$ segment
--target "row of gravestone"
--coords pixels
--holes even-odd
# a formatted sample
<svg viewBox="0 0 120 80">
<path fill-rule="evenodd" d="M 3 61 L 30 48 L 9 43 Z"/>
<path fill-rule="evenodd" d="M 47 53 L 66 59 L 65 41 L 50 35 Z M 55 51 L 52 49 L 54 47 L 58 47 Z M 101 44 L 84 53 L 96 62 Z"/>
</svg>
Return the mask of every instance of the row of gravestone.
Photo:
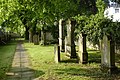
<svg viewBox="0 0 120 80">
<path fill-rule="evenodd" d="M 75 22 L 75 21 L 68 20 L 67 23 L 66 28 L 67 26 L 67 35 L 65 38 L 64 31 L 65 25 L 65 21 L 61 19 L 59 22 L 59 45 L 55 45 L 55 61 L 58 63 L 60 60 L 60 53 L 61 51 L 65 51 L 70 57 L 71 58 L 78 58 L 80 64 L 81 63 L 83 64 L 88 63 L 88 54 L 86 48 L 86 37 L 87 35 L 83 33 L 81 34 L 79 34 L 79 38 L 78 43 L 79 41 L 78 45 L 79 43 L 79 51 L 77 55 L 76 53 L 74 39 Z M 112 73 L 116 71 L 117 67 L 115 65 L 115 53 L 114 42 L 106 36 L 104 36 L 102 41 L 101 42 L 101 53 L 102 51 L 101 58 L 101 65 L 102 69 L 108 71 L 106 72 Z M 37 34 L 33 36 L 33 41 L 35 45 L 38 45 L 39 43 L 39 37 Z"/>
<path fill-rule="evenodd" d="M 67 29 L 67 36 L 65 37 L 64 35 L 65 21 L 61 19 L 59 22 L 59 45 L 55 45 L 55 62 L 57 62 L 57 64 L 60 60 L 60 52 L 63 51 L 64 51 L 70 55 L 70 58 L 78 58 L 80 64 L 81 63 L 83 64 L 88 63 L 88 54 L 86 48 L 86 37 L 87 35 L 83 33 L 79 35 L 79 41 L 78 39 L 79 43 L 78 42 L 79 46 L 79 51 L 77 55 L 76 53 L 74 41 L 74 35 L 75 25 L 75 21 L 68 20 L 66 24 L 68 25 L 66 25 Z M 101 46 L 101 68 L 104 70 L 102 71 L 106 70 L 106 72 L 113 73 L 117 71 L 117 67 L 115 65 L 115 53 L 114 42 L 106 36 L 104 36 L 100 46 Z M 64 41 L 65 38 L 65 43 Z M 64 46 L 65 44 L 65 48 Z"/>
<path fill-rule="evenodd" d="M 47 45 L 48 44 L 47 41 L 51 41 L 49 39 L 54 37 L 50 37 L 52 36 L 51 33 L 47 32 L 46 32 L 43 30 L 41 30 L 41 36 L 40 38 L 39 33 L 33 34 L 33 32 L 31 31 L 29 31 L 29 41 L 30 43 L 34 43 L 34 45 L 39 45 L 39 40 L 40 42 L 40 44 L 43 45 Z M 50 39 L 53 40 L 55 39 Z"/>
<path fill-rule="evenodd" d="M 11 32 L 7 33 L 9 32 L 3 32 L 1 29 L 0 31 L 0 44 L 6 44 L 6 42 L 10 41 L 12 39 L 16 40 L 15 39 L 15 38 L 19 38 L 20 36 L 20 34 L 15 33 Z"/>
</svg>

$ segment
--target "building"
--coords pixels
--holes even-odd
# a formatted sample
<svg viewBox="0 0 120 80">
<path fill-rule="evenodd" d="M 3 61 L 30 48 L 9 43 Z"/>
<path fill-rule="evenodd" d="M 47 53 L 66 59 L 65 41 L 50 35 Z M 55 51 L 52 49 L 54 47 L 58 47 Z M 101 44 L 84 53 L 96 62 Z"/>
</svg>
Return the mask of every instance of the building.
<svg viewBox="0 0 120 80">
<path fill-rule="evenodd" d="M 108 0 L 109 3 L 107 8 L 105 9 L 104 14 L 105 17 L 109 17 L 108 18 L 113 20 L 113 22 L 120 22 L 120 4 L 119 4 L 115 2 L 110 1 L 112 0 Z"/>
</svg>

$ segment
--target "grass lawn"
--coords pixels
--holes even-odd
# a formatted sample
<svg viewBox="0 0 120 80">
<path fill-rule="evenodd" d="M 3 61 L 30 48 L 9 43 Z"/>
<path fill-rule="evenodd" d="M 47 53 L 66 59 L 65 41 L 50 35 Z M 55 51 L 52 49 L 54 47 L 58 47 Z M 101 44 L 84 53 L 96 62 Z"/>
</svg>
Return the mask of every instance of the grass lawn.
<svg viewBox="0 0 120 80">
<path fill-rule="evenodd" d="M 61 53 L 61 62 L 58 64 L 57 65 L 54 61 L 54 46 L 46 46 L 34 45 L 31 43 L 24 43 L 24 46 L 26 50 L 27 48 L 27 53 L 28 53 L 31 59 L 32 63 L 32 69 L 36 70 L 35 71 L 35 76 L 36 78 L 40 78 L 40 80 L 116 80 L 120 79 L 120 74 L 109 75 L 105 73 L 101 72 L 100 66 L 101 58 L 100 60 L 101 56 L 101 55 L 99 51 L 92 50 L 88 50 L 89 56 L 88 54 L 89 58 L 89 63 L 87 64 L 81 65 L 83 64 L 78 64 L 76 59 L 69 59 L 69 58 L 65 56 L 65 53 Z M 119 61 L 120 56 L 118 57 L 117 55 L 117 61 Z M 120 64 L 118 62 L 117 64 L 118 68 Z"/>
<path fill-rule="evenodd" d="M 14 54 L 17 42 L 16 41 L 12 41 L 4 45 L 0 45 L 0 80 L 3 80 L 5 78 L 5 74 L 9 69 L 11 66 L 12 61 Z"/>
</svg>

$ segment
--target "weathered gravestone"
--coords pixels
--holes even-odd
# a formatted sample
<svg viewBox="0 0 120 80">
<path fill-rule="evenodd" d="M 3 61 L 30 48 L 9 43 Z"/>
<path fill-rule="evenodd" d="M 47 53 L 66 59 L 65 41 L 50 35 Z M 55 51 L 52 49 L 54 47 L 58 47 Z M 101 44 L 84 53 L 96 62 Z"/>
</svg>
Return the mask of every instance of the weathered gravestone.
<svg viewBox="0 0 120 80">
<path fill-rule="evenodd" d="M 29 30 L 29 42 L 32 43 L 33 41 L 33 34 L 31 30 Z"/>
<path fill-rule="evenodd" d="M 120 42 L 116 41 L 115 46 L 115 53 L 120 54 Z"/>
<path fill-rule="evenodd" d="M 62 19 L 60 19 L 59 22 L 59 42 L 60 50 L 62 53 L 65 49 L 64 46 L 65 48 L 64 43 L 65 36 L 64 33 L 64 26 L 65 28 L 64 24 L 65 26 L 65 21 Z"/>
<path fill-rule="evenodd" d="M 117 67 L 115 65 L 115 50 L 114 43 L 110 38 L 109 40 L 107 36 L 106 36 L 103 37 L 102 45 L 102 49 L 101 62 L 101 66 L 103 71 L 110 73 L 114 73 L 117 69 Z"/>
<path fill-rule="evenodd" d="M 55 44 L 54 49 L 54 56 L 55 54 L 54 58 L 56 63 L 60 62 L 60 46 L 57 44 Z"/>
<path fill-rule="evenodd" d="M 79 34 L 79 38 L 78 42 L 79 46 L 78 59 L 79 57 L 79 63 L 85 64 L 88 63 L 88 54 L 86 48 L 86 34 Z"/>
<path fill-rule="evenodd" d="M 77 58 L 75 46 L 74 39 L 74 35 L 75 25 L 75 21 L 68 20 L 67 23 L 67 31 L 66 44 L 66 52 L 70 54 L 70 58 Z"/>
<path fill-rule="evenodd" d="M 33 37 L 34 46 L 35 45 L 39 45 L 39 35 L 37 34 L 36 33 Z"/>
<path fill-rule="evenodd" d="M 69 53 L 67 51 L 67 37 L 65 37 L 65 53 Z"/>
</svg>

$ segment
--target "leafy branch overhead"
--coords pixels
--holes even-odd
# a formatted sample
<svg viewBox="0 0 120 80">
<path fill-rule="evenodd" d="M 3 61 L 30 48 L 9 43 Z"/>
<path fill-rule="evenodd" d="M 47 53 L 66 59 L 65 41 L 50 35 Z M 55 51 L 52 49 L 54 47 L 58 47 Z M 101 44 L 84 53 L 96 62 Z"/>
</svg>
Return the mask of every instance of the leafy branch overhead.
<svg viewBox="0 0 120 80">
<path fill-rule="evenodd" d="M 117 25 L 120 23 L 111 23 L 111 21 L 107 19 L 105 19 L 103 14 L 105 9 L 107 5 L 104 0 L 0 0 L 0 24 L 2 27 L 4 23 L 5 25 L 4 26 L 13 28 L 13 23 L 15 28 L 17 28 L 18 25 L 16 24 L 19 24 L 23 26 L 27 29 L 30 30 L 28 29 L 34 28 L 41 29 L 41 27 L 43 27 L 47 29 L 51 28 L 55 28 L 51 26 L 53 26 L 55 21 L 60 21 L 58 20 L 62 18 L 65 19 L 72 18 L 76 20 L 77 22 L 77 26 L 76 30 L 79 32 L 85 32 L 91 40 L 94 39 L 99 39 L 101 38 L 103 34 L 109 35 L 112 33 L 116 33 L 113 35 L 118 35 L 119 32 L 117 33 L 116 29 L 120 29 L 119 28 Z M 114 25 L 117 28 L 110 27 Z M 118 0 L 114 0 L 118 2 L 120 1 Z M 8 24 L 9 23 L 11 24 Z"/>
</svg>

